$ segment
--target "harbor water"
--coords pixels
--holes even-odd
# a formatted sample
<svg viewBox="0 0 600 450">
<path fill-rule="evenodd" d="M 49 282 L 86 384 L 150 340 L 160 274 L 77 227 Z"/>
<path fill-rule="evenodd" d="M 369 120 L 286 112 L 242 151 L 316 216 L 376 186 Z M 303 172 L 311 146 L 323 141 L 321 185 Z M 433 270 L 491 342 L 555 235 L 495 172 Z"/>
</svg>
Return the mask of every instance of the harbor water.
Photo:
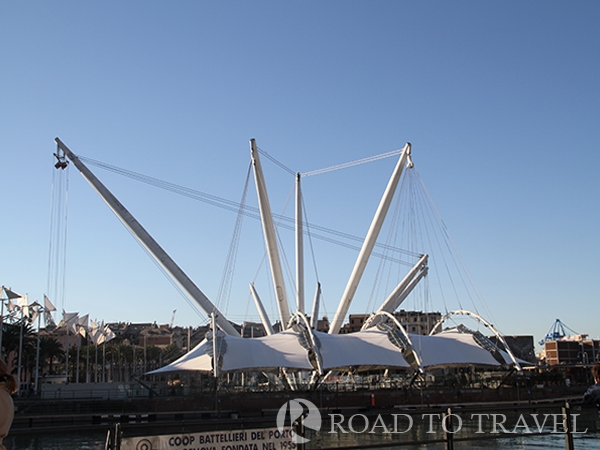
<svg viewBox="0 0 600 450">
<path fill-rule="evenodd" d="M 427 449 L 445 449 L 444 433 L 439 423 L 415 417 L 410 430 L 401 426 L 400 432 L 381 432 L 393 431 L 392 424 L 381 422 L 374 428 L 363 427 L 359 417 L 353 427 L 355 434 L 349 431 L 346 423 L 341 427 L 332 427 L 325 422 L 319 432 L 308 432 L 304 435 L 311 440 L 304 445 L 306 450 L 322 448 L 357 447 L 368 449 L 382 448 Z M 531 418 L 519 419 L 519 414 L 513 413 L 494 434 L 491 425 L 477 421 L 469 421 L 467 415 L 461 423 L 461 429 L 453 433 L 454 440 L 454 448 L 473 449 L 493 449 L 497 448 L 518 450 L 533 449 L 563 449 L 567 448 L 562 426 L 558 428 L 549 421 L 541 430 L 546 434 L 536 434 L 540 429 L 532 423 Z M 81 432 L 21 434 L 7 437 L 4 442 L 7 450 L 104 450 L 106 441 L 106 431 L 85 432 Z M 574 448 L 584 450 L 600 450 L 600 418 L 594 409 L 585 408 L 574 412 L 577 416 L 573 437 Z M 206 448 L 218 450 L 233 450 L 217 445 Z M 456 421 L 453 425 L 448 425 L 448 429 L 457 430 Z M 441 442 L 424 443 L 424 440 Z"/>
</svg>

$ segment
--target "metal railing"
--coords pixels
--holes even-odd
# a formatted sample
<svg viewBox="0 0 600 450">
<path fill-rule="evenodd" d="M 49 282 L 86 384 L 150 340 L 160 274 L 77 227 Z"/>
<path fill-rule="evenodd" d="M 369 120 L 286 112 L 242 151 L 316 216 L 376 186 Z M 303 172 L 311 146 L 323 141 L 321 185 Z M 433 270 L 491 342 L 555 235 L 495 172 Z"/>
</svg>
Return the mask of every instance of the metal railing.
<svg viewBox="0 0 600 450">
<path fill-rule="evenodd" d="M 339 440 L 325 436 L 327 432 L 312 432 L 303 428 L 301 422 L 294 425 L 297 433 L 310 438 L 310 442 L 296 446 L 301 450 L 322 449 L 354 450 L 413 446 L 420 445 L 443 444 L 446 450 L 453 450 L 456 443 L 500 440 L 510 438 L 533 439 L 551 435 L 563 438 L 566 450 L 575 450 L 575 436 L 582 434 L 582 420 L 577 424 L 577 418 L 583 414 L 573 412 L 573 408 L 579 408 L 581 402 L 575 398 L 564 401 L 517 402 L 501 404 L 440 406 L 425 408 L 413 408 L 399 407 L 392 410 L 359 410 L 355 409 L 337 410 L 339 416 L 352 413 L 366 419 L 389 415 L 418 417 L 420 415 L 437 416 L 441 419 L 442 431 L 429 438 L 430 431 L 422 429 L 410 436 L 393 440 L 380 434 L 362 433 L 369 434 L 368 439 L 356 439 L 352 443 L 351 439 Z M 120 422 L 108 429 L 105 450 L 120 450 L 124 427 Z M 469 414 L 480 418 L 478 429 L 468 428 L 461 429 L 460 425 Z M 494 416 L 494 432 L 483 432 L 481 421 L 482 416 Z M 597 437 L 598 429 L 598 421 L 595 410 L 584 411 L 587 418 L 594 417 L 590 433 Z M 522 420 L 528 410 L 538 428 L 533 431 Z M 503 416 L 505 420 L 498 424 L 505 432 L 496 432 L 496 416 Z M 541 426 L 538 422 L 539 411 L 546 411 Z M 227 430 L 231 423 L 223 420 L 221 430 Z M 327 426 L 327 410 L 320 410 Z M 186 429 L 185 433 L 194 434 L 193 426 L 190 422 L 190 429 Z M 505 426 L 510 429 L 509 423 L 513 424 L 515 430 L 506 432 Z M 348 422 L 340 422 L 336 425 L 348 427 Z M 507 416 L 512 418 L 505 423 Z M 548 417 L 553 419 L 546 423 Z M 275 417 L 271 426 L 275 425 Z M 516 416 L 522 418 L 515 421 Z M 585 424 L 590 425 L 589 419 Z M 524 426 L 527 431 L 523 432 Z"/>
</svg>

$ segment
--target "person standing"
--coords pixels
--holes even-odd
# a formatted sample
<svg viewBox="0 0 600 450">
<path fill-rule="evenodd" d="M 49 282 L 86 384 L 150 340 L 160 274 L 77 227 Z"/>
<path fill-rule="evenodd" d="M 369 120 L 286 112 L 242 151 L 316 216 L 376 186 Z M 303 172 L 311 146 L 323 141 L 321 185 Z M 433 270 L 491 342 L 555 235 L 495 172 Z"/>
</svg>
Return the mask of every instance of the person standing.
<svg viewBox="0 0 600 450">
<path fill-rule="evenodd" d="M 2 442 L 11 427 L 14 416 L 14 406 L 11 394 L 17 391 L 17 382 L 14 376 L 8 373 L 8 369 L 7 365 L 4 361 L 0 360 L 0 450 L 6 450 Z"/>
<path fill-rule="evenodd" d="M 600 414 L 600 362 L 594 365 L 591 372 L 594 379 L 594 385 L 590 386 L 583 396 L 583 401 L 587 403 L 595 403 Z"/>
</svg>

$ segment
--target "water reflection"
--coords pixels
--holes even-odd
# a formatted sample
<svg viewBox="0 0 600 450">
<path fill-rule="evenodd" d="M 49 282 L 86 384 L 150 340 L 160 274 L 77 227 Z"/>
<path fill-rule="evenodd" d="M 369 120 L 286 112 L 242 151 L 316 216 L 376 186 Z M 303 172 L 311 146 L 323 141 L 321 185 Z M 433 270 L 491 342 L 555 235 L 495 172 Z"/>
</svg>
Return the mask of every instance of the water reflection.
<svg viewBox="0 0 600 450">
<path fill-rule="evenodd" d="M 455 413 L 453 423 L 442 423 L 443 415 L 436 416 L 417 414 L 411 415 L 412 421 L 403 415 L 393 416 L 382 414 L 380 420 L 375 416 L 368 417 L 368 427 L 366 416 L 356 415 L 353 425 L 348 423 L 348 418 L 340 424 L 340 418 L 333 418 L 334 425 L 329 421 L 325 422 L 319 432 L 308 431 L 305 435 L 311 439 L 306 448 L 310 449 L 376 445 L 380 446 L 389 442 L 390 446 L 384 448 L 429 449 L 445 449 L 445 442 L 430 442 L 426 443 L 422 441 L 443 441 L 445 434 L 444 429 L 456 431 L 452 434 L 455 439 L 466 438 L 470 440 L 454 442 L 454 448 L 483 449 L 499 448 L 514 449 L 566 449 L 566 443 L 562 425 L 562 419 L 555 410 L 536 410 L 523 412 L 506 411 L 497 415 L 477 413 L 474 417 L 471 413 Z M 576 415 L 574 430 L 580 432 L 573 435 L 575 448 L 580 449 L 600 450 L 600 417 L 590 410 L 571 411 Z M 542 435 L 536 434 L 540 432 L 547 433 Z"/>
<path fill-rule="evenodd" d="M 104 450 L 106 436 L 105 432 L 93 431 L 95 432 L 75 432 L 34 434 L 13 436 L 9 436 L 4 440 L 4 444 L 7 450 Z"/>
<path fill-rule="evenodd" d="M 388 448 L 401 448 L 410 450 L 425 449 L 446 449 L 443 442 L 423 444 L 409 444 L 416 441 L 443 439 L 444 435 L 440 421 L 425 419 L 420 415 L 413 415 L 413 426 L 407 427 L 408 421 L 402 421 L 402 417 L 397 419 L 396 430 L 404 433 L 383 433 L 382 421 L 373 433 L 365 432 L 361 433 L 341 432 L 331 433 L 331 424 L 326 422 L 318 433 L 309 432 L 305 435 L 312 440 L 306 445 L 306 449 L 330 448 L 363 445 L 380 445 L 390 442 Z M 107 434 L 101 430 L 92 432 L 73 432 L 36 434 L 9 436 L 4 442 L 7 450 L 103 450 Z M 514 450 L 547 449 L 566 449 L 565 436 L 561 433 L 536 436 L 530 434 L 521 426 L 516 434 L 499 432 L 497 439 L 455 442 L 453 447 L 462 449 L 485 450 L 500 448 Z M 572 411 L 577 414 L 577 430 L 587 432 L 574 435 L 575 449 L 600 450 L 600 418 L 593 410 Z M 468 414 L 461 414 L 462 424 L 460 431 L 455 433 L 454 437 L 490 436 L 492 424 L 487 422 L 479 423 L 477 419 L 472 420 Z M 504 426 L 508 431 L 513 431 L 519 420 L 519 414 L 507 411 Z M 389 431 L 394 430 L 394 421 L 382 414 L 386 426 Z M 531 417 L 526 416 L 526 421 L 532 433 L 537 431 L 537 427 Z M 551 417 L 543 428 L 546 433 L 554 430 Z M 354 424 L 355 431 L 363 428 L 359 417 Z M 539 423 L 542 424 L 544 412 L 539 411 Z M 343 425 L 344 430 L 348 431 L 347 423 Z M 398 442 L 405 444 L 399 447 Z M 371 417 L 371 425 L 375 419 Z M 481 429 L 485 432 L 477 434 Z"/>
</svg>

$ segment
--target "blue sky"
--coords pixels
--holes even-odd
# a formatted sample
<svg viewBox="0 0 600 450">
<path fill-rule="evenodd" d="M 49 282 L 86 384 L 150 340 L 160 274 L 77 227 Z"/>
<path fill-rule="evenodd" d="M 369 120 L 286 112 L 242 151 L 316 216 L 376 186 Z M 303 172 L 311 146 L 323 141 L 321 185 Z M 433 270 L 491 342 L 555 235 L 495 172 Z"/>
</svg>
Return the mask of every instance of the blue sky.
<svg viewBox="0 0 600 450">
<path fill-rule="evenodd" d="M 47 290 L 54 144 L 57 135 L 77 154 L 234 201 L 240 201 L 249 162 L 248 139 L 256 137 L 259 147 L 293 170 L 304 172 L 394 150 L 411 141 L 414 161 L 497 327 L 506 334 L 532 334 L 540 340 L 557 317 L 578 332 L 600 337 L 597 315 L 600 296 L 599 180 L 600 104 L 600 5 L 596 2 L 515 1 L 501 2 L 384 1 L 372 2 L 190 2 L 4 2 L 0 6 L 0 131 L 3 157 L 0 283 L 40 300 Z M 102 320 L 169 323 L 174 308 L 178 325 L 195 325 L 204 322 L 188 305 L 72 166 L 69 175 L 68 245 L 64 298 L 56 306 Z M 216 298 L 236 218 L 235 214 L 131 181 L 100 169 L 92 168 L 209 297 Z M 311 222 L 363 237 L 395 162 L 388 159 L 305 180 L 305 199 Z M 257 319 L 246 287 L 259 269 L 264 247 L 258 222 L 246 217 L 237 263 L 231 298 L 223 304 L 232 320 Z M 357 252 L 322 246 L 315 250 L 324 288 L 326 313 L 332 318 Z M 291 176 L 263 159 L 274 212 L 282 212 L 292 186 Z M 268 284 L 264 282 L 260 293 L 273 313 Z M 286 252 L 293 266 L 293 241 L 288 232 Z M 356 301 L 350 312 L 365 313 L 366 302 Z M 431 298 L 431 309 L 443 310 L 439 299 Z M 248 203 L 255 206 L 254 188 L 251 184 Z M 314 290 L 313 280 L 307 280 L 308 297 Z"/>
</svg>

